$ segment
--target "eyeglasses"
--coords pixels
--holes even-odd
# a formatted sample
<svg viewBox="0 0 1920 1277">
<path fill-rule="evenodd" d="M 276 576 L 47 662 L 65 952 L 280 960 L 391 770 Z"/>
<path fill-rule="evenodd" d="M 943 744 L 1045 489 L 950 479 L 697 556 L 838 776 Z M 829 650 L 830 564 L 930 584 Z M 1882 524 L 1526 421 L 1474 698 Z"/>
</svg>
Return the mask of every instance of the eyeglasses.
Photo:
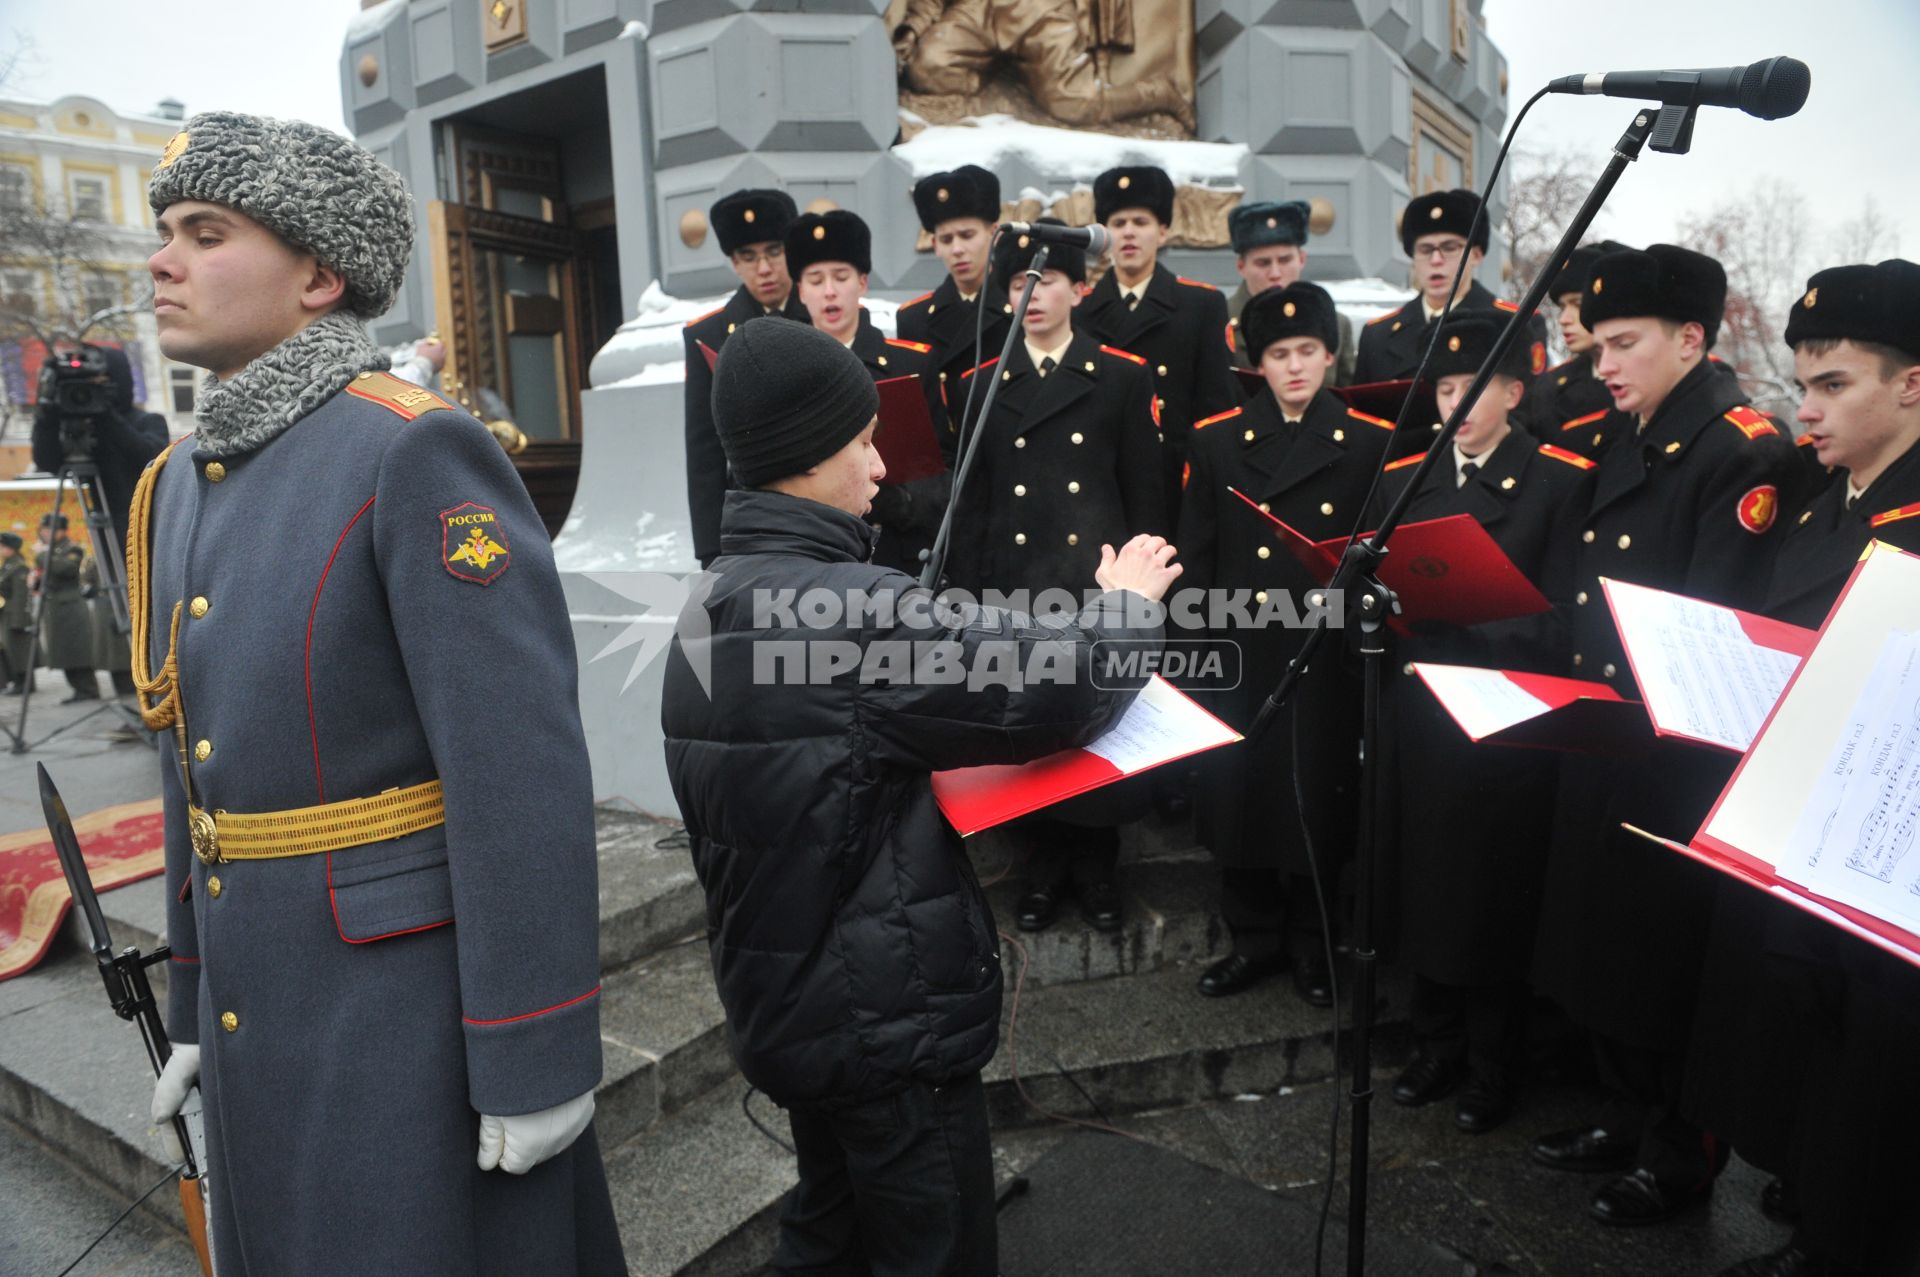
<svg viewBox="0 0 1920 1277">
<path fill-rule="evenodd" d="M 752 266 L 763 260 L 776 261 L 784 259 L 784 245 L 777 243 L 770 243 L 762 250 L 747 248 L 737 250 L 733 255 L 735 261 L 741 265 Z"/>
<path fill-rule="evenodd" d="M 1436 243 L 1421 242 L 1414 245 L 1412 256 L 1417 260 L 1427 258 L 1438 257 L 1443 260 L 1449 260 L 1459 256 L 1468 247 L 1467 242 L 1455 239 Z"/>
</svg>

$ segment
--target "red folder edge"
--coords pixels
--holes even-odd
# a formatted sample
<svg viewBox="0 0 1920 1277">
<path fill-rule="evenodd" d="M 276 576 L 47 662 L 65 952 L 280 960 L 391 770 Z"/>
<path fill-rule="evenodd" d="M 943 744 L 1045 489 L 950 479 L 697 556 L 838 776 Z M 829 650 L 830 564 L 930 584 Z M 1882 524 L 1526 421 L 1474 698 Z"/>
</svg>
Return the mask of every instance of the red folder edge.
<svg viewBox="0 0 1920 1277">
<path fill-rule="evenodd" d="M 962 839 L 1116 781 L 1244 740 L 1240 733 L 1206 710 L 1200 710 L 1235 738 L 1215 746 L 1203 746 L 1133 772 L 1122 772 L 1107 760 L 1083 748 L 1068 749 L 1025 764 L 987 765 L 934 772 L 931 781 L 937 805 Z"/>
<path fill-rule="evenodd" d="M 1282 547 L 1320 584 L 1328 584 L 1337 570 L 1346 542 L 1345 538 L 1316 543 L 1278 518 L 1236 488 L 1229 487 L 1228 491 L 1238 498 L 1275 529 Z"/>
<path fill-rule="evenodd" d="M 1821 631 L 1814 631 L 1737 609 L 1726 608 L 1733 613 L 1746 636 L 1757 644 L 1774 650 L 1791 652 L 1799 657 L 1799 663 L 1762 723 L 1748 749 L 1759 740 L 1799 675 L 1820 634 L 1824 632 L 1824 621 Z M 1654 733 L 1660 737 L 1727 752 L 1741 753 L 1741 760 L 1734 773 L 1736 777 L 1745 764 L 1746 751 L 1735 750 L 1721 742 L 1706 740 L 1678 730 L 1669 729 L 1653 718 L 1649 708 L 1648 714 Z M 1607 601 L 1609 612 L 1636 686 L 1641 684 L 1633 652 L 1619 623 L 1611 592 L 1606 587 L 1613 578 L 1601 578 L 1600 582 Z M 1646 589 L 1658 589 L 1631 582 L 1620 582 Z M 1853 585 L 1851 576 L 1841 596 Z M 1718 808 L 1719 802 L 1717 798 L 1713 810 Z M 1727 605 L 1712 604 L 1723 608 Z"/>
<path fill-rule="evenodd" d="M 927 406 L 923 382 L 917 373 L 877 381 L 876 386 L 880 396 L 879 428 L 876 432 L 875 444 L 887 469 L 886 483 L 903 483 L 940 474 L 947 469 Z"/>
<path fill-rule="evenodd" d="M 713 370 L 717 363 L 717 352 L 705 343 L 696 340 L 696 344 L 704 357 L 709 371 Z"/>
<path fill-rule="evenodd" d="M 1623 822 L 1623 830 L 1680 853 L 1741 882 L 1833 924 L 1916 967 L 1920 967 L 1920 936 L 1835 900 L 1814 893 L 1777 876 L 1760 861 L 1705 836 L 1697 836 L 1693 844 L 1683 844 Z"/>
<path fill-rule="evenodd" d="M 1550 675 L 1504 670 L 1497 671 L 1516 686 L 1548 704 L 1548 710 L 1483 737 L 1472 737 L 1424 677 L 1423 662 L 1414 662 L 1415 672 L 1449 717 L 1473 743 L 1571 752 L 1632 753 L 1653 738 L 1642 703 L 1625 698 L 1607 684 Z M 1596 738 L 1594 729 L 1604 722 L 1612 725 L 1612 733 Z"/>
</svg>

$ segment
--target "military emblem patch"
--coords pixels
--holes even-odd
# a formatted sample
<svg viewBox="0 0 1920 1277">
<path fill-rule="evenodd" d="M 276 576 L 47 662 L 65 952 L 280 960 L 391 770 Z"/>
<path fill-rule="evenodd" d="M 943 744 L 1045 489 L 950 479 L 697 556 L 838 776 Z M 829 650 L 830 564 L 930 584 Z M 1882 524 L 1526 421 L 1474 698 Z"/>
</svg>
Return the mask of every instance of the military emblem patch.
<svg viewBox="0 0 1920 1277">
<path fill-rule="evenodd" d="M 1532 343 L 1530 363 L 1533 374 L 1538 375 L 1545 371 L 1547 364 L 1547 351 L 1544 342 L 1536 341 Z"/>
<path fill-rule="evenodd" d="M 440 513 L 443 541 L 443 564 L 449 573 L 457 578 L 482 585 L 490 584 L 504 573 L 510 564 L 511 554 L 505 533 L 493 508 L 468 502 Z"/>
<path fill-rule="evenodd" d="M 1778 493 L 1775 485 L 1762 485 L 1751 489 L 1739 500 L 1737 512 L 1740 524 L 1746 530 L 1757 535 L 1766 533 L 1773 524 L 1778 512 Z"/>
</svg>

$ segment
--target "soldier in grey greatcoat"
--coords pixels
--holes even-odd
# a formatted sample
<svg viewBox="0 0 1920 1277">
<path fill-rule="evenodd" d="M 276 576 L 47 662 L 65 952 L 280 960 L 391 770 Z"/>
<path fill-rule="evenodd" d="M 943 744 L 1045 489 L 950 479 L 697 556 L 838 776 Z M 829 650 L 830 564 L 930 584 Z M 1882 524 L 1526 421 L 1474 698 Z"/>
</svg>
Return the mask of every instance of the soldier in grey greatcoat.
<svg viewBox="0 0 1920 1277">
<path fill-rule="evenodd" d="M 4 656 L 5 695 L 20 694 L 29 682 L 28 651 L 31 641 L 33 606 L 30 584 L 31 568 L 22 554 L 22 538 L 14 532 L 0 532 L 0 655 Z"/>
<path fill-rule="evenodd" d="M 67 515 L 42 517 L 40 528 L 41 548 L 37 564 L 38 586 L 44 597 L 39 643 L 41 665 L 62 670 L 73 690 L 65 702 L 98 700 L 99 694 L 95 665 L 93 617 L 86 595 L 85 569 L 89 561 L 86 549 L 69 538 Z"/>
<path fill-rule="evenodd" d="M 595 844 L 587 759 L 577 709 L 575 655 L 547 536 L 517 473 L 482 424 L 430 392 L 393 378 L 361 324 L 391 304 L 412 243 L 412 203 L 399 177 L 349 141 L 310 125 L 217 112 L 193 117 L 160 156 L 149 193 L 162 245 L 149 261 L 162 351 L 208 370 L 194 434 L 155 460 L 134 496 L 129 574 L 141 715 L 162 739 L 172 1056 L 153 1097 L 156 1122 L 175 1112 L 195 1076 L 205 1092 L 213 1252 L 221 1275 L 626 1273 L 590 1116 L 601 1067 Z"/>
</svg>

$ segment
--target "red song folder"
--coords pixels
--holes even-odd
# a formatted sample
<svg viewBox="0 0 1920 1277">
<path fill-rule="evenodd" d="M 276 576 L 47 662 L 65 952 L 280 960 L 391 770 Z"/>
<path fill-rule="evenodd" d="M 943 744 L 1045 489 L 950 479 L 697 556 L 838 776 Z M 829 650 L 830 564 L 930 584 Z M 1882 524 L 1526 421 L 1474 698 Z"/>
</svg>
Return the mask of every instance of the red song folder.
<svg viewBox="0 0 1920 1277">
<path fill-rule="evenodd" d="M 1380 580 L 1397 594 L 1402 612 L 1390 621 L 1397 631 L 1405 633 L 1410 622 L 1425 621 L 1456 625 L 1470 625 L 1549 612 L 1551 605 L 1475 519 L 1463 513 L 1438 519 L 1402 524 L 1394 533 L 1380 571 Z M 1345 537 L 1314 543 L 1235 489 L 1228 489 L 1267 522 L 1281 546 L 1319 582 L 1329 582 L 1346 544 Z"/>
<path fill-rule="evenodd" d="M 1873 542 L 1703 824 L 1687 843 L 1627 825 L 1629 831 L 1697 860 L 1920 967 L 1920 855 L 1913 844 L 1920 821 L 1920 759 L 1915 759 L 1915 724 L 1920 721 L 1920 557 Z"/>
<path fill-rule="evenodd" d="M 715 368 L 717 361 L 717 352 L 704 342 L 696 340 L 696 344 L 701 352 L 710 371 Z"/>
<path fill-rule="evenodd" d="M 886 482 L 896 484 L 937 475 L 948 469 L 929 411 L 924 384 L 918 374 L 909 374 L 876 382 L 880 397 L 879 422 L 874 441 L 887 471 Z"/>
<path fill-rule="evenodd" d="M 1159 766 L 1241 740 L 1242 736 L 1157 675 L 1151 678 L 1113 729 L 1088 746 L 1063 751 L 1026 764 L 981 766 L 933 773 L 932 784 L 936 801 L 951 825 L 964 837 Z"/>
<path fill-rule="evenodd" d="M 1415 661 L 1413 671 L 1472 742 L 1598 754 L 1631 754 L 1645 749 L 1655 737 L 1643 704 L 1625 698 L 1605 683 L 1539 674 Z"/>
</svg>

